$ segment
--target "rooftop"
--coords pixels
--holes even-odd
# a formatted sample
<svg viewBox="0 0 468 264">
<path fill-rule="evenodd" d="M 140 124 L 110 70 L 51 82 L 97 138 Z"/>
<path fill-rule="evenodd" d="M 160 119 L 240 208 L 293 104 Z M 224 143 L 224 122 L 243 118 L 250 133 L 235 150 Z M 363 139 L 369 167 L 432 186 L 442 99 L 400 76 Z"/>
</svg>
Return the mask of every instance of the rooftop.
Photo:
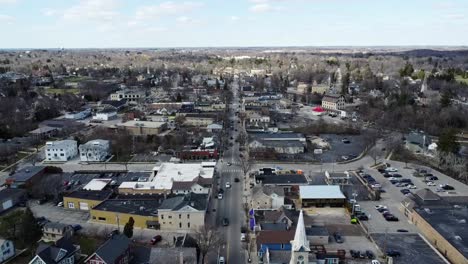
<svg viewBox="0 0 468 264">
<path fill-rule="evenodd" d="M 415 208 L 415 211 L 423 218 L 454 247 L 466 258 L 468 258 L 468 208 L 465 206 L 461 208 L 457 208 L 453 207 L 439 208 Z"/>
<path fill-rule="evenodd" d="M 131 120 L 124 123 L 120 124 L 120 126 L 129 127 L 140 127 L 155 128 L 159 128 L 166 124 L 166 122 L 162 122 L 144 121 L 139 121 Z"/>
<path fill-rule="evenodd" d="M 98 179 L 93 179 L 87 184 L 83 187 L 83 190 L 92 191 L 99 191 L 104 189 L 112 180 L 113 179 L 104 179 L 100 178 Z"/>
<path fill-rule="evenodd" d="M 303 135 L 299 133 L 249 133 L 249 136 L 251 136 L 258 139 L 268 140 L 283 139 L 287 139 L 300 140 L 305 139 L 304 135 Z"/>
<path fill-rule="evenodd" d="M 267 230 L 269 231 L 260 231 L 256 238 L 257 244 L 260 249 L 259 245 L 266 244 L 290 244 L 290 242 L 294 239 L 295 231 L 296 230 L 280 231 L 273 231 Z"/>
<path fill-rule="evenodd" d="M 303 199 L 344 199 L 346 198 L 343 194 L 340 189 L 340 186 L 332 185 L 311 185 L 307 186 L 299 186 L 300 198 Z"/>
<path fill-rule="evenodd" d="M 0 201 L 2 201 L 6 199 L 9 199 L 14 196 L 21 196 L 26 194 L 26 192 L 24 189 L 8 188 L 6 189 L 0 190 Z"/>
<path fill-rule="evenodd" d="M 261 182 L 265 185 L 279 185 L 298 184 L 307 184 L 308 182 L 305 176 L 301 174 L 282 174 L 280 175 L 273 174 L 269 175 L 260 175 L 256 176 L 256 180 Z"/>
<path fill-rule="evenodd" d="M 143 189 L 150 189 L 167 190 L 171 190 L 173 186 L 173 182 L 187 182 L 194 181 L 198 177 L 202 177 L 206 179 L 212 179 L 214 174 L 214 169 L 211 163 L 162 163 L 161 165 L 153 168 L 154 174 L 147 182 L 123 182 L 118 188 Z"/>
<path fill-rule="evenodd" d="M 106 211 L 137 215 L 148 216 L 158 216 L 158 210 L 163 200 L 162 198 L 160 199 L 154 199 L 150 200 L 146 199 L 142 200 L 126 199 L 112 199 L 106 200 L 101 203 L 92 209 L 94 210 Z"/>
<path fill-rule="evenodd" d="M 12 175 L 9 177 L 12 178 L 17 182 L 26 181 L 38 174 L 39 173 L 44 172 L 46 167 L 42 166 L 28 166 L 17 171 Z"/>
<path fill-rule="evenodd" d="M 174 197 L 168 198 L 162 202 L 162 203 L 159 209 L 176 211 L 182 209 L 187 206 L 188 206 L 195 209 L 200 211 L 202 210 L 206 210 L 208 203 L 208 195 L 206 194 L 201 194 L 189 193 L 191 194 L 183 195 L 179 195 Z"/>
<path fill-rule="evenodd" d="M 101 259 L 105 261 L 105 263 L 115 263 L 123 252 L 129 247 L 131 242 L 129 238 L 122 234 L 118 234 L 120 235 L 114 235 L 105 242 L 96 250 L 95 254 L 97 254 Z"/>
<path fill-rule="evenodd" d="M 110 197 L 113 191 L 109 190 L 92 191 L 82 190 L 78 190 L 68 194 L 64 194 L 64 197 L 75 198 L 87 200 L 103 201 Z"/>
<path fill-rule="evenodd" d="M 65 147 L 71 145 L 77 145 L 77 141 L 73 140 L 62 140 L 58 141 L 50 141 L 46 142 L 46 147 L 48 148 L 52 147 L 56 148 Z"/>
</svg>

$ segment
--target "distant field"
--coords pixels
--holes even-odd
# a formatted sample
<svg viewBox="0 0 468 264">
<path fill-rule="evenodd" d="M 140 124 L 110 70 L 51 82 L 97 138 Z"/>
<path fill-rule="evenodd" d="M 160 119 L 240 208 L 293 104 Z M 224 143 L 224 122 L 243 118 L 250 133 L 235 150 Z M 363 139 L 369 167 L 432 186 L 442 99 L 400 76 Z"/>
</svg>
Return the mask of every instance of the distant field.
<svg viewBox="0 0 468 264">
<path fill-rule="evenodd" d="M 463 78 L 462 76 L 458 75 L 455 77 L 456 80 L 463 83 L 468 85 L 468 78 Z"/>
<path fill-rule="evenodd" d="M 90 79 L 88 78 L 90 77 L 78 76 L 74 76 L 70 77 L 64 78 L 64 81 L 67 82 L 78 82 L 86 80 Z"/>
<path fill-rule="evenodd" d="M 78 94 L 80 91 L 80 89 L 74 88 L 64 89 L 60 89 L 50 88 L 45 90 L 47 94 L 62 94 L 69 93 Z"/>
</svg>

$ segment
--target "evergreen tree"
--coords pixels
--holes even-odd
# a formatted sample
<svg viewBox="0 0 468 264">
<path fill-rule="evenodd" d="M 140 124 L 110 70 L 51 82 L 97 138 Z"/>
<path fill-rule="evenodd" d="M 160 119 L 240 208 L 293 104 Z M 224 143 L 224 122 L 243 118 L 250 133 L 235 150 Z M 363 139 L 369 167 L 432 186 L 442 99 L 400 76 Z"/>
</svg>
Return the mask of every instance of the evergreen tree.
<svg viewBox="0 0 468 264">
<path fill-rule="evenodd" d="M 440 135 L 438 143 L 438 149 L 440 152 L 447 153 L 454 153 L 458 152 L 459 148 L 459 144 L 456 140 L 456 133 L 457 133 L 455 129 L 447 129 Z"/>
<path fill-rule="evenodd" d="M 128 222 L 125 224 L 123 232 L 125 236 L 128 236 L 126 237 L 131 238 L 133 235 L 134 224 L 134 220 L 133 217 L 130 217 Z"/>
<path fill-rule="evenodd" d="M 451 105 L 451 100 L 452 96 L 450 92 L 448 91 L 445 92 L 441 95 L 440 102 L 441 107 L 443 108 L 447 107 Z"/>
</svg>

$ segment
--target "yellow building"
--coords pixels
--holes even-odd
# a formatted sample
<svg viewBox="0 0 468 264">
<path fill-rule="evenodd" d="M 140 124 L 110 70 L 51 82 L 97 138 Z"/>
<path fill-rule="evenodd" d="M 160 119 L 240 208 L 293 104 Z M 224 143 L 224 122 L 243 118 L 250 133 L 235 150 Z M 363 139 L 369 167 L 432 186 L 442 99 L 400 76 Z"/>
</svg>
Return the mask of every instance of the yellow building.
<svg viewBox="0 0 468 264">
<path fill-rule="evenodd" d="M 103 201 L 107 199 L 111 196 L 112 192 L 111 190 L 91 191 L 82 190 L 78 190 L 68 194 L 65 194 L 63 197 L 64 208 L 68 209 L 79 210 L 84 210 L 88 211 Z"/>
<path fill-rule="evenodd" d="M 137 228 L 146 228 L 159 229 L 158 208 L 162 201 L 162 199 L 147 199 L 143 200 L 123 199 L 110 199 L 99 204 L 90 211 L 90 217 L 92 222 L 124 226 L 129 220 L 131 216 L 135 220 L 134 227 Z"/>
</svg>

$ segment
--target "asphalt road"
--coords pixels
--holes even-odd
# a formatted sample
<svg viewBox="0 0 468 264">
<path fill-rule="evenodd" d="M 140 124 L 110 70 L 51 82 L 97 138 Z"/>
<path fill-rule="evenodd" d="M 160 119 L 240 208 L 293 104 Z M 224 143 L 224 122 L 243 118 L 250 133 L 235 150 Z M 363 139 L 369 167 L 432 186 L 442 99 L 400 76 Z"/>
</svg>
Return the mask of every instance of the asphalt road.
<svg viewBox="0 0 468 264">
<path fill-rule="evenodd" d="M 211 253 L 208 258 L 210 263 L 217 263 L 219 256 L 223 256 L 227 263 L 245 263 L 245 251 L 242 247 L 240 239 L 242 223 L 245 223 L 245 215 L 242 208 L 243 179 L 240 161 L 239 143 L 235 142 L 238 132 L 241 128 L 237 122 L 239 120 L 235 114 L 239 106 L 238 102 L 239 98 L 238 91 L 238 85 L 235 83 L 232 84 L 234 102 L 230 103 L 229 118 L 233 121 L 234 129 L 230 131 L 229 136 L 233 138 L 230 142 L 234 143 L 224 153 L 218 164 L 217 170 L 220 177 L 217 183 L 219 188 L 224 189 L 224 194 L 223 199 L 213 201 L 213 207 L 215 210 L 207 220 L 212 225 L 219 229 L 225 242 L 221 244 L 216 251 Z M 229 225 L 223 226 L 223 218 L 228 218 Z M 231 188 L 226 188 L 227 181 L 231 184 Z M 239 182 L 235 182 L 235 178 L 239 178 Z M 218 195 L 215 192 L 213 196 Z"/>
</svg>

